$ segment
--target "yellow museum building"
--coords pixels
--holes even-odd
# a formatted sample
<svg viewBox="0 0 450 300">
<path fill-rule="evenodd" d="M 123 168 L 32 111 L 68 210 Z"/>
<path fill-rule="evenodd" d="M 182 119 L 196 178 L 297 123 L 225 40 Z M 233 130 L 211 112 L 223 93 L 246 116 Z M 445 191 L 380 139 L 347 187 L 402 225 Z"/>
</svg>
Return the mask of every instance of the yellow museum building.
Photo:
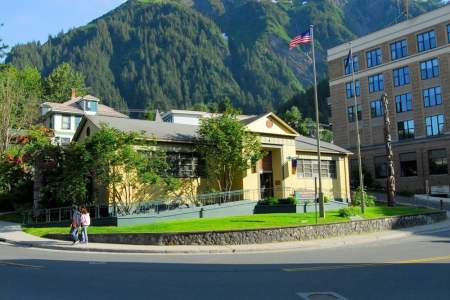
<svg viewBox="0 0 450 300">
<path fill-rule="evenodd" d="M 314 193 L 315 179 L 318 175 L 317 152 L 316 140 L 299 134 L 287 124 L 273 113 L 268 113 L 263 115 L 256 116 L 240 115 L 239 120 L 249 131 L 259 135 L 263 149 L 267 154 L 257 165 L 248 169 L 235 183 L 233 190 L 248 191 L 260 191 L 256 193 L 248 193 L 248 200 L 256 200 L 263 196 L 272 195 L 279 198 L 285 198 L 292 196 L 310 195 Z M 79 143 L 100 129 L 104 125 L 127 132 L 142 132 L 145 138 L 156 142 L 157 147 L 161 147 L 165 150 L 172 172 L 175 177 L 191 180 L 202 181 L 198 171 L 200 161 L 195 149 L 195 145 L 198 139 L 198 130 L 201 118 L 214 118 L 214 114 L 202 112 L 179 110 L 172 110 L 161 115 L 157 114 L 156 120 L 152 121 L 96 115 L 88 115 L 84 116 L 72 140 Z M 349 164 L 348 158 L 352 153 L 331 143 L 321 142 L 322 168 L 321 172 L 324 195 L 331 199 L 342 201 L 350 201 Z M 202 193 L 201 188 L 197 188 L 196 193 Z"/>
</svg>

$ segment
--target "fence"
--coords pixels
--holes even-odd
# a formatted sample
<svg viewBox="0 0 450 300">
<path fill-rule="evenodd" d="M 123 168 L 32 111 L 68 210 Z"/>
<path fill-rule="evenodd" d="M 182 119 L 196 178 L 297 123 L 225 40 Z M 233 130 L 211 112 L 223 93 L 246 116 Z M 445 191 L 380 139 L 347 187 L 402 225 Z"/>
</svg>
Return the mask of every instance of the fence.
<svg viewBox="0 0 450 300">
<path fill-rule="evenodd" d="M 127 207 L 117 207 L 117 216 L 145 214 L 153 212 L 157 213 L 180 209 L 212 205 L 220 205 L 226 203 L 248 200 L 252 200 L 256 201 L 264 199 L 268 197 L 275 196 L 280 198 L 294 196 L 294 188 L 273 188 L 271 189 L 254 189 L 238 190 L 227 192 L 220 192 L 197 195 L 192 197 L 179 197 L 169 200 L 152 200 L 141 202 L 139 202 Z"/>
<path fill-rule="evenodd" d="M 227 192 L 223 192 L 203 194 L 190 197 L 179 197 L 168 200 L 151 200 L 135 203 L 129 206 L 103 205 L 93 205 L 87 207 L 90 213 L 93 225 L 113 225 L 117 223 L 117 217 L 154 213 L 157 214 L 177 210 L 181 211 L 184 209 L 198 207 L 217 205 L 246 200 L 258 201 L 273 196 L 280 198 L 294 197 L 298 200 L 313 200 L 315 196 L 314 190 L 294 190 L 294 188 L 287 187 L 287 188 L 257 189 L 238 190 Z M 61 225 L 67 225 L 71 221 L 72 207 L 63 207 L 59 208 L 30 210 L 23 214 L 23 224 L 36 226 L 46 224 Z"/>
<path fill-rule="evenodd" d="M 61 208 L 44 209 L 40 209 L 32 210 L 28 211 L 23 214 L 23 224 L 32 225 L 44 224 L 55 223 L 67 224 L 70 222 L 72 214 L 72 207 L 59 207 Z M 114 212 L 110 210 L 112 208 L 107 205 L 94 205 L 86 207 L 90 213 L 90 216 L 94 224 L 100 219 L 109 218 L 114 216 Z"/>
</svg>

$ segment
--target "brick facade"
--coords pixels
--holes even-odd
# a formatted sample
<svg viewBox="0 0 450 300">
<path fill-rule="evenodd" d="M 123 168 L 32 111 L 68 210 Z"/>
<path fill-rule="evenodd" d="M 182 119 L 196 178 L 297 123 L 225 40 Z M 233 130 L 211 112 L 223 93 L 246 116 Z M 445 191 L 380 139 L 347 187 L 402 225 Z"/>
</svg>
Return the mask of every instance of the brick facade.
<svg viewBox="0 0 450 300">
<path fill-rule="evenodd" d="M 418 17 L 398 24 L 360 38 L 352 42 L 354 55 L 358 55 L 359 71 L 355 73 L 355 79 L 360 80 L 360 87 L 361 91 L 357 101 L 362 107 L 362 119 L 359 123 L 360 127 L 362 156 L 365 168 L 375 177 L 375 157 L 385 155 L 385 149 L 383 131 L 383 117 L 372 117 L 370 105 L 372 101 L 380 99 L 383 92 L 387 94 L 389 101 L 389 111 L 398 191 L 424 192 L 426 180 L 431 185 L 450 185 L 450 179 L 448 162 L 450 161 L 450 19 L 450 4 L 441 8 Z M 352 75 L 344 75 L 344 60 L 347 56 L 349 46 L 344 44 L 328 50 L 328 58 L 330 81 L 330 103 L 332 115 L 331 119 L 336 144 L 349 149 L 356 153 L 356 132 L 355 123 L 348 121 L 347 108 L 354 105 L 354 98 L 346 98 L 346 83 L 352 82 Z M 429 160 L 429 150 L 445 149 L 447 154 L 447 173 L 439 175 L 430 175 Z M 402 176 L 399 156 L 405 153 L 414 153 L 417 160 L 417 176 Z M 444 115 L 444 128 L 442 134 L 437 136 L 427 137 L 425 118 L 437 115 Z M 420 63 L 437 57 L 439 65 L 439 76 L 424 80 L 420 79 Z M 438 86 L 441 88 L 442 104 L 430 107 L 424 107 L 423 90 L 429 88 Z M 436 47 L 419 53 L 417 35 L 428 31 L 434 31 L 436 38 Z M 408 139 L 399 139 L 398 130 L 398 122 L 414 119 L 414 138 Z M 409 70 L 410 83 L 394 87 L 393 69 L 408 66 Z M 412 110 L 398 113 L 396 111 L 395 96 L 410 93 L 412 97 Z M 406 56 L 392 61 L 390 46 L 392 42 L 406 40 L 408 52 Z M 369 93 L 368 77 L 377 74 L 383 74 L 384 80 L 384 89 L 379 92 Z M 371 68 L 367 68 L 366 57 L 366 52 L 377 48 L 381 49 L 382 63 Z M 385 179 L 378 177 L 377 181 L 384 186 Z"/>
</svg>

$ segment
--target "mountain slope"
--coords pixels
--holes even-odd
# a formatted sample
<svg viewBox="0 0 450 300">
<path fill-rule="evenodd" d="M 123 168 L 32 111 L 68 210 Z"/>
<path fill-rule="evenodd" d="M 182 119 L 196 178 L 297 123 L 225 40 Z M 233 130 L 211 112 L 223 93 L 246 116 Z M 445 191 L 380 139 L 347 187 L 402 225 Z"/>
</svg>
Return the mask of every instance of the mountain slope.
<svg viewBox="0 0 450 300">
<path fill-rule="evenodd" d="M 289 51 L 287 45 L 290 37 L 306 30 L 310 24 L 316 24 L 315 29 L 318 73 L 320 78 L 325 78 L 327 70 L 325 61 L 326 49 L 360 35 L 377 30 L 393 23 L 398 12 L 397 0 L 332 0 L 298 1 L 274 4 L 270 1 L 246 0 L 130 0 L 114 10 L 84 26 L 51 38 L 46 44 L 31 43 L 14 47 L 5 60 L 17 66 L 34 65 L 45 75 L 61 62 L 68 62 L 84 74 L 91 93 L 99 96 L 105 103 L 117 108 L 188 108 L 197 103 L 214 103 L 229 98 L 246 113 L 259 113 L 281 107 L 312 82 L 309 45 Z M 411 13 L 415 15 L 439 6 L 441 1 L 433 0 L 428 2 L 411 1 Z M 379 15 L 375 18 L 367 18 L 378 11 Z"/>
</svg>

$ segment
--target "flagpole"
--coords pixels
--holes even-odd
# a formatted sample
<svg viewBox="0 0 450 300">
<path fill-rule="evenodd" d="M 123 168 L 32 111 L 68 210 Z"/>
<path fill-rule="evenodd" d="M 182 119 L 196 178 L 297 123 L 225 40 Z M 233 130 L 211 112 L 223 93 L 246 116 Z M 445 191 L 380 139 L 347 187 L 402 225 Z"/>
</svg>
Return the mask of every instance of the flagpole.
<svg viewBox="0 0 450 300">
<path fill-rule="evenodd" d="M 350 66 L 351 70 L 352 77 L 353 93 L 354 103 L 354 107 L 356 114 L 355 121 L 357 150 L 358 164 L 359 180 L 360 184 L 361 198 L 361 211 L 364 215 L 365 210 L 364 195 L 364 187 L 363 178 L 362 165 L 360 139 L 359 125 L 358 114 L 357 104 L 356 85 L 354 70 L 353 56 L 352 47 L 352 42 L 350 42 L 349 47 L 350 55 L 349 55 L 347 64 Z"/>
<path fill-rule="evenodd" d="M 320 141 L 320 136 L 319 113 L 319 109 L 318 98 L 317 87 L 316 66 L 315 59 L 314 36 L 314 26 L 310 25 L 311 40 L 312 50 L 313 68 L 314 86 L 315 108 L 316 120 L 316 129 L 317 151 L 318 168 L 318 172 L 319 194 L 318 192 L 319 200 L 319 209 L 320 217 L 325 218 L 324 204 L 324 200 L 322 187 L 321 168 L 321 164 Z"/>
</svg>

